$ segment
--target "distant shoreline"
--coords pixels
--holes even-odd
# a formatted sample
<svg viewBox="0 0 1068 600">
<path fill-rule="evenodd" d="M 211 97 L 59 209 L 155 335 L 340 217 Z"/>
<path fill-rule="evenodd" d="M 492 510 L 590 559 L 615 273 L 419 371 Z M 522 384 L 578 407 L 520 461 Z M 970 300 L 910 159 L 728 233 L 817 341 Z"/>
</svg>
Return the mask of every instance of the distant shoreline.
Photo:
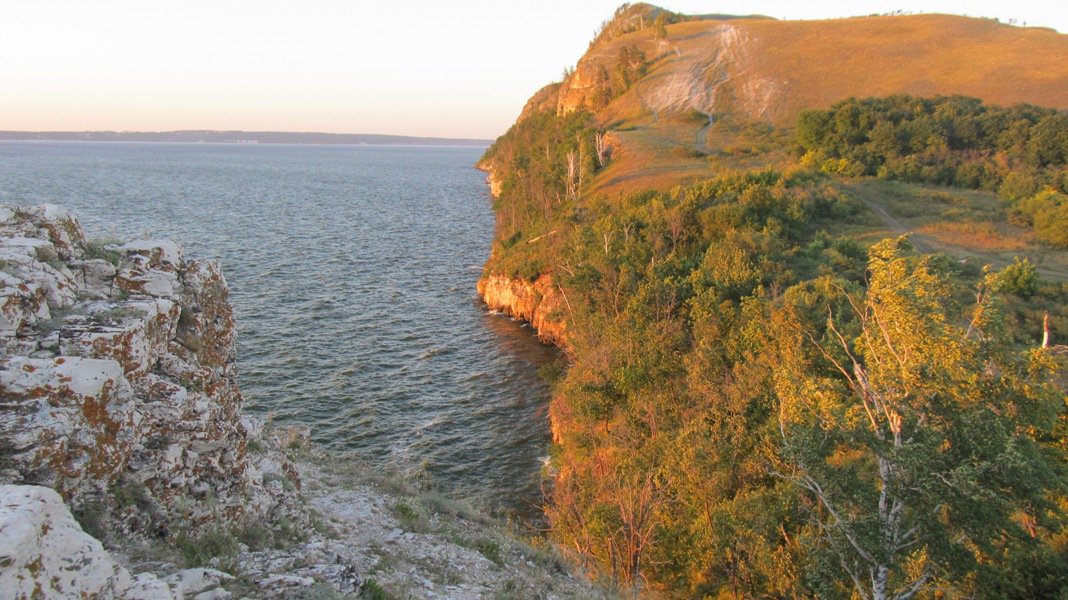
<svg viewBox="0 0 1068 600">
<path fill-rule="evenodd" d="M 203 130 L 182 130 L 162 132 L 73 131 L 0 131 L 0 141 L 75 141 L 98 142 L 156 142 L 179 143 L 252 144 L 362 145 L 433 146 L 474 146 L 483 147 L 491 144 L 492 140 L 461 138 L 422 137 L 378 134 L 340 134 L 313 132 L 229 131 Z"/>
</svg>

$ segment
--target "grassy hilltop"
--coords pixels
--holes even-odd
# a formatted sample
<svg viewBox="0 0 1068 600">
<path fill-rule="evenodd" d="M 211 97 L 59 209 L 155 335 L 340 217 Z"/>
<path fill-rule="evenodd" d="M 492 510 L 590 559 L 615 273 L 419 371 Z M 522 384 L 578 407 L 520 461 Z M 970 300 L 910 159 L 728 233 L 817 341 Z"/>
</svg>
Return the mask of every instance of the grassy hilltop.
<svg viewBox="0 0 1068 600">
<path fill-rule="evenodd" d="M 1068 592 L 1068 531 L 1065 527 L 1068 426 L 1063 370 L 1068 327 L 1068 35 L 948 15 L 878 16 L 827 21 L 785 22 L 762 17 L 688 16 L 637 3 L 619 8 L 572 70 L 531 97 L 514 126 L 482 158 L 496 195 L 497 236 L 481 287 L 488 303 L 533 321 L 568 350 L 571 365 L 556 385 L 552 407 L 554 492 L 548 507 L 553 537 L 593 575 L 654 597 L 1054 597 Z"/>
</svg>

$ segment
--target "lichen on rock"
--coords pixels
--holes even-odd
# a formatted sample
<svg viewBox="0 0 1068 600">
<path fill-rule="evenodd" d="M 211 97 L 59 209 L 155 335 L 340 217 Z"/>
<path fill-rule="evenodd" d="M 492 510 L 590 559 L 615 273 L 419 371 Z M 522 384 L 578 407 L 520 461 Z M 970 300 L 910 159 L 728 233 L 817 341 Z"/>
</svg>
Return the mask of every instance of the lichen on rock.
<svg viewBox="0 0 1068 600">
<path fill-rule="evenodd" d="M 57 490 L 75 510 L 89 502 L 109 504 L 109 490 L 120 484 L 143 486 L 157 516 L 154 527 L 164 534 L 172 522 L 190 531 L 222 514 L 233 520 L 266 512 L 278 502 L 262 484 L 262 474 L 250 463 L 247 451 L 248 433 L 239 417 L 243 400 L 236 383 L 235 326 L 225 279 L 215 261 L 187 260 L 180 245 L 168 240 L 139 240 L 105 247 L 118 264 L 88 257 L 86 237 L 76 219 L 65 208 L 47 206 L 0 208 L 0 314 L 0 390 L 5 398 L 0 430 L 3 482 L 47 485 Z"/>
<path fill-rule="evenodd" d="M 410 598 L 476 598 L 502 593 L 551 598 L 572 597 L 589 586 L 571 578 L 553 561 L 541 565 L 529 560 L 533 550 L 486 522 L 473 529 L 465 517 L 445 515 L 416 498 L 391 496 L 367 481 L 374 479 L 358 462 L 312 450 L 307 429 L 280 430 L 242 412 L 243 398 L 236 379 L 235 324 L 226 281 L 217 262 L 186 259 L 180 245 L 166 240 L 140 240 L 123 244 L 89 243 L 73 215 L 61 208 L 48 205 L 33 208 L 0 206 L 0 591 L 15 598 L 226 599 L 235 592 L 258 598 L 354 595 L 366 586 L 382 586 Z M 405 532 L 391 506 L 418 507 L 426 532 Z M 532 289 L 546 307 L 546 289 Z"/>
</svg>

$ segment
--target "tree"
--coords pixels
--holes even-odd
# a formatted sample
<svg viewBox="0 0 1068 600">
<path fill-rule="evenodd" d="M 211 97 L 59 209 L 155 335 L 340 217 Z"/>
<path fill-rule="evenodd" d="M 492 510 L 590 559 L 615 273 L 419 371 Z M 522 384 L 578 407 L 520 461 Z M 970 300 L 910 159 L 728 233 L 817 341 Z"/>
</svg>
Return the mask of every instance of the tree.
<svg viewBox="0 0 1068 600">
<path fill-rule="evenodd" d="M 667 39 L 667 27 L 668 21 L 666 12 L 660 12 L 654 20 L 654 38 L 658 41 Z"/>
<path fill-rule="evenodd" d="M 861 599 L 909 599 L 938 581 L 959 582 L 1002 543 L 1028 538 L 1018 523 L 1046 502 L 1044 490 L 1055 487 L 1053 474 L 1030 432 L 1049 430 L 1056 416 L 1058 398 L 1043 364 L 1049 360 L 1041 349 L 1022 356 L 1013 351 L 999 329 L 989 290 L 995 277 L 983 281 L 967 319 L 960 320 L 947 277 L 932 257 L 908 256 L 906 238 L 877 243 L 870 252 L 867 296 L 847 298 L 854 309 L 851 320 L 832 314 L 821 337 L 808 333 L 797 320 L 784 337 L 776 376 L 781 444 L 777 474 L 794 482 L 814 500 L 810 518 L 827 551 L 834 558 Z"/>
<path fill-rule="evenodd" d="M 610 151 L 610 145 L 609 145 L 604 131 L 596 131 L 594 139 L 597 163 L 598 167 L 602 168 L 606 165 Z"/>
<path fill-rule="evenodd" d="M 578 153 L 574 150 L 569 150 L 566 156 L 567 172 L 565 183 L 566 183 L 566 191 L 568 199 L 573 199 L 577 198 L 579 183 L 579 158 Z"/>
</svg>

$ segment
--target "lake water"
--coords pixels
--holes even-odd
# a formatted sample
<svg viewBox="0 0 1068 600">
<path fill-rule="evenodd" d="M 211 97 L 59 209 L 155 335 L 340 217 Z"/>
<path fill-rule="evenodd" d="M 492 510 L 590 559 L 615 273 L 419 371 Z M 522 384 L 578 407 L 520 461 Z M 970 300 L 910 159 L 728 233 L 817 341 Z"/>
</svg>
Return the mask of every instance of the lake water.
<svg viewBox="0 0 1068 600">
<path fill-rule="evenodd" d="M 371 464 L 431 482 L 450 493 L 474 499 L 483 506 L 533 517 L 539 500 L 540 466 L 549 441 L 547 418 L 548 389 L 537 375 L 539 367 L 559 358 L 556 351 L 537 342 L 526 327 L 485 309 L 474 288 L 492 239 L 494 221 L 483 175 L 472 167 L 483 148 L 20 142 L 0 142 L 0 202 L 14 204 L 57 203 L 74 210 L 89 237 L 166 237 L 183 242 L 187 257 L 219 259 L 229 283 L 238 323 L 239 382 L 249 411 L 272 415 L 277 423 L 309 425 L 317 443 Z"/>
</svg>

